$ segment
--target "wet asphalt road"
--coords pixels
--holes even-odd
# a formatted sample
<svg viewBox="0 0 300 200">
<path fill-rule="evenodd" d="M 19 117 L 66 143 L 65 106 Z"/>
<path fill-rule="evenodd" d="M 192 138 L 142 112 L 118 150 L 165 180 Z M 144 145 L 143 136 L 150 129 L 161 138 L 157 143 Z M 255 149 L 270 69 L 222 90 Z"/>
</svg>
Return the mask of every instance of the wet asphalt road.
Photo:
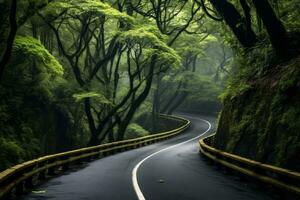
<svg viewBox="0 0 300 200">
<path fill-rule="evenodd" d="M 145 199 L 150 200 L 270 200 L 275 198 L 261 188 L 252 183 L 240 180 L 240 178 L 234 175 L 229 175 L 223 172 L 199 155 L 198 139 L 197 139 L 184 144 L 159 153 L 145 161 L 140 167 L 137 172 L 138 183 Z M 51 179 L 37 187 L 35 191 L 21 198 L 23 200 L 86 200 L 136 200 L 138 199 L 132 184 L 132 171 L 136 164 L 148 156 L 160 150 L 188 140 L 197 136 L 203 133 L 208 129 L 209 124 L 199 119 L 200 118 L 207 120 L 212 124 L 212 129 L 203 136 L 208 135 L 213 133 L 215 128 L 215 118 L 202 116 L 190 115 L 180 115 L 192 121 L 191 127 L 184 133 L 172 139 L 144 147 L 103 158 L 87 164 L 79 169 L 74 170 L 67 173 Z"/>
</svg>

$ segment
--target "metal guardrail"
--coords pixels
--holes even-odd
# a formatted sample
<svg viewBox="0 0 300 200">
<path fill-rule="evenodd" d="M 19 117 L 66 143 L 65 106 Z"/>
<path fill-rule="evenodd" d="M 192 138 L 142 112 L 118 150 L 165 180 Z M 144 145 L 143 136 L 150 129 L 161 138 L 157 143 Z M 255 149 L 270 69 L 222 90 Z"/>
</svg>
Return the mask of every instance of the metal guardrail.
<svg viewBox="0 0 300 200">
<path fill-rule="evenodd" d="M 47 176 L 51 176 L 55 175 L 59 171 L 63 171 L 68 169 L 70 165 L 79 161 L 90 159 L 94 159 L 99 158 L 116 153 L 125 151 L 131 149 L 137 148 L 143 146 L 167 139 L 179 134 L 189 127 L 191 121 L 179 117 L 162 115 L 162 117 L 171 118 L 171 119 L 180 121 L 185 124 L 180 127 L 173 130 L 156 134 L 138 138 L 134 139 L 126 140 L 110 143 L 100 145 L 51 155 L 46 156 L 23 163 L 12 167 L 0 173 L 0 199 L 4 199 L 12 193 L 17 194 L 15 195 L 23 194 L 25 190 L 29 190 L 33 188 L 35 181 L 40 180 L 44 180 Z"/>
<path fill-rule="evenodd" d="M 266 164 L 249 159 L 219 150 L 211 146 L 213 142 L 214 136 L 213 135 L 206 138 L 199 140 L 200 148 L 200 152 L 207 157 L 212 160 L 220 164 L 233 170 L 254 178 L 262 182 L 266 183 L 294 194 L 296 195 L 300 195 L 300 173 L 286 169 Z"/>
</svg>

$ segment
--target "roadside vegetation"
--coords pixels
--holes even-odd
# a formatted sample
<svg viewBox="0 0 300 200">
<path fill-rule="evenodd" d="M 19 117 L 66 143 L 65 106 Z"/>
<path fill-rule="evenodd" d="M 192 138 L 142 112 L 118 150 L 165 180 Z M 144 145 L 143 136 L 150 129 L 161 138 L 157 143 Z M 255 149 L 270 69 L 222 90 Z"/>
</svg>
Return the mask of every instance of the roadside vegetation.
<svg viewBox="0 0 300 200">
<path fill-rule="evenodd" d="M 263 138 L 257 137 L 250 141 L 259 141 L 255 155 L 265 155 L 266 151 L 262 148 L 269 142 L 270 134 L 279 120 L 291 135 L 286 139 L 292 142 L 280 143 L 279 154 L 269 161 L 280 165 L 289 152 L 286 145 L 292 146 L 292 152 L 299 152 L 299 134 L 290 130 L 299 125 L 299 110 L 292 108 L 297 106 L 298 95 L 289 107 L 291 100 L 283 99 L 283 94 L 299 94 L 299 78 L 293 70 L 297 70 L 299 49 L 299 0 L 183 0 L 22 0 L 5 0 L 0 3 L 0 169 L 43 155 L 89 146 L 152 134 L 175 127 L 176 123 L 161 118 L 159 113 L 172 114 L 177 111 L 216 115 L 225 104 L 221 115 L 216 146 L 248 156 L 250 151 L 243 152 L 235 149 L 249 140 L 241 141 L 241 133 L 252 133 L 248 129 L 255 126 L 253 118 L 271 123 L 267 126 L 261 126 Z M 265 92 L 274 85 L 273 76 L 282 92 Z M 268 110 L 268 99 L 266 95 L 273 98 L 275 109 Z M 271 117 L 278 113 L 283 114 L 282 109 L 287 111 L 280 119 L 273 121 Z M 256 96 L 247 96 L 248 92 L 254 88 Z M 257 119 L 256 113 L 265 113 L 265 117 Z M 247 115 L 237 111 L 245 108 Z M 293 126 L 287 121 L 294 121 Z"/>
<path fill-rule="evenodd" d="M 222 71 L 216 58 L 220 59 L 222 53 L 231 54 L 229 48 L 223 41 L 217 30 L 206 17 L 200 4 L 192 1 L 165 1 L 153 3 L 145 0 L 141 1 L 57 0 L 53 1 L 33 0 L 20 1 L 6 1 L 0 3 L 1 14 L 0 33 L 1 42 L 0 88 L 0 149 L 1 169 L 43 155 L 88 146 L 147 135 L 176 127 L 176 123 L 160 118 L 159 113 L 171 113 L 187 100 L 197 103 L 197 96 L 219 105 L 218 97 L 226 75 Z M 200 84 L 203 88 L 197 88 L 197 94 L 192 90 Z M 218 55 L 213 52 L 214 47 L 219 49 Z M 195 44 L 191 49 L 190 43 Z M 201 112 L 201 105 L 197 109 Z"/>
</svg>

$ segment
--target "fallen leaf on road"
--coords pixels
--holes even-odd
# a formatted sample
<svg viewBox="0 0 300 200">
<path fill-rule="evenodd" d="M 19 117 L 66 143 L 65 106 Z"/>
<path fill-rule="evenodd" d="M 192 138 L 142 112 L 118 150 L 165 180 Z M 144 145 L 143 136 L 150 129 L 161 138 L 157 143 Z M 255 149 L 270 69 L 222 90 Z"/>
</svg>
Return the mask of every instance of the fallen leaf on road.
<svg viewBox="0 0 300 200">
<path fill-rule="evenodd" d="M 46 193 L 46 190 L 40 190 L 38 191 L 32 191 L 32 193 L 37 194 L 41 194 Z"/>
</svg>

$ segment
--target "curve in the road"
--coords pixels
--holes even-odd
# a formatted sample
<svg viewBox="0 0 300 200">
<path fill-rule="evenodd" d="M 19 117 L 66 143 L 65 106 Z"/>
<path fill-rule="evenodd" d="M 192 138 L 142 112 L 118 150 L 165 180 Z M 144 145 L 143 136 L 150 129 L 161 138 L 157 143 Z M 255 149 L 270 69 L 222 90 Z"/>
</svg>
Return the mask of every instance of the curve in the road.
<svg viewBox="0 0 300 200">
<path fill-rule="evenodd" d="M 22 198 L 24 200 L 88 200 L 128 200 L 143 199 L 136 196 L 136 192 L 132 185 L 134 179 L 136 185 L 139 187 L 144 199 L 151 200 L 254 200 L 274 200 L 271 195 L 257 186 L 241 180 L 238 176 L 225 174 L 208 163 L 199 155 L 198 139 L 214 132 L 215 128 L 215 117 L 192 115 L 186 114 L 181 116 L 191 121 L 191 127 L 182 134 L 167 140 L 147 146 L 106 157 L 87 164 L 78 170 L 66 172 L 65 174 L 52 179 L 35 188 L 35 192 L 30 193 Z M 209 121 L 211 127 L 204 121 L 198 119 L 200 118 Z M 132 177 L 134 173 L 136 178 Z"/>
<path fill-rule="evenodd" d="M 193 138 L 180 143 L 166 148 L 160 150 L 156 152 L 149 155 L 143 159 L 133 168 L 132 173 L 132 183 L 136 194 L 138 199 L 141 200 L 146 200 L 144 196 L 138 183 L 138 179 L 137 176 L 138 170 L 143 163 L 147 160 L 156 155 L 160 153 L 177 147 L 185 144 L 192 141 L 197 140 L 202 136 L 210 131 L 212 126 L 210 122 L 206 120 L 202 119 L 198 119 L 208 124 L 208 129 L 199 135 Z"/>
</svg>

